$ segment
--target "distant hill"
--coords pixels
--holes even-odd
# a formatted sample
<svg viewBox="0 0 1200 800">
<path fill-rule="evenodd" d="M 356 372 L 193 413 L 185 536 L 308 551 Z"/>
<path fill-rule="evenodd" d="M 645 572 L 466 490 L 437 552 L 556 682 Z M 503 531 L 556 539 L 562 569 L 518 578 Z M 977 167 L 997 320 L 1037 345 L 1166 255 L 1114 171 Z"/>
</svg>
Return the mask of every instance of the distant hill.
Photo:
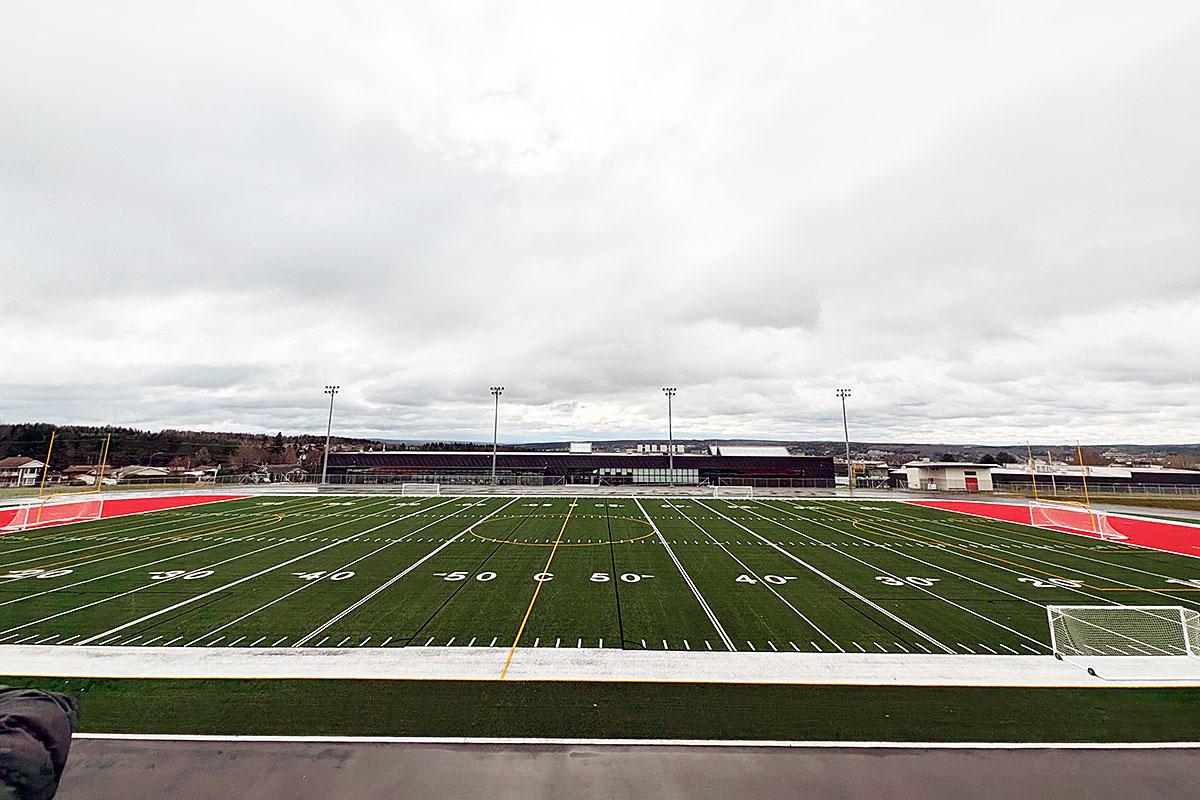
<svg viewBox="0 0 1200 800">
<path fill-rule="evenodd" d="M 139 464 L 198 466 L 215 465 L 238 471 L 265 463 L 300 463 L 312 470 L 319 468 L 324 436 L 173 430 L 153 432 L 123 427 L 59 426 L 50 466 L 56 469 L 96 462 L 106 436 L 113 436 L 107 463 L 115 467 Z M 1025 444 L 900 443 L 851 440 L 852 458 L 897 464 L 917 458 L 968 460 L 1025 460 Z M 1200 467 L 1200 444 L 1164 445 L 1130 444 L 1093 444 L 1084 448 L 1085 461 L 1091 464 L 1139 462 L 1178 467 Z M 491 442 L 364 438 L 337 436 L 332 439 L 334 449 L 490 451 Z M 19 454 L 44 460 L 53 425 L 45 423 L 0 424 L 0 458 Z M 711 445 L 783 445 L 796 454 L 843 456 L 845 444 L 841 441 L 804 440 L 676 438 L 675 442 L 693 451 L 704 451 Z M 666 443 L 666 439 L 630 438 L 592 441 L 595 452 L 622 452 L 641 443 Z M 570 439 L 501 444 L 500 450 L 566 451 Z M 1044 458 L 1048 449 L 1056 461 L 1070 462 L 1076 460 L 1074 444 L 1032 444 L 1035 457 Z"/>
</svg>

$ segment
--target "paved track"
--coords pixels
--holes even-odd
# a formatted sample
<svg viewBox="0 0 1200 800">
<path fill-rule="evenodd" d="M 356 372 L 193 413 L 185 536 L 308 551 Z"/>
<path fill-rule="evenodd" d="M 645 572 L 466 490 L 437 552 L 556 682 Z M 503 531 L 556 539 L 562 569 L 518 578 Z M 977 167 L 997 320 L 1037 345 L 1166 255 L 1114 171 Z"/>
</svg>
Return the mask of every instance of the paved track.
<svg viewBox="0 0 1200 800">
<path fill-rule="evenodd" d="M 955 797 L 1010 798 L 1165 798 L 1194 796 L 1198 750 L 887 750 L 649 747 L 173 742 L 82 740 L 75 742 L 59 796 L 60 800 L 236 798 L 249 800 L 351 797 L 361 800 L 404 797 L 589 798 L 653 797 L 686 800 L 707 797 L 890 799 Z"/>
</svg>

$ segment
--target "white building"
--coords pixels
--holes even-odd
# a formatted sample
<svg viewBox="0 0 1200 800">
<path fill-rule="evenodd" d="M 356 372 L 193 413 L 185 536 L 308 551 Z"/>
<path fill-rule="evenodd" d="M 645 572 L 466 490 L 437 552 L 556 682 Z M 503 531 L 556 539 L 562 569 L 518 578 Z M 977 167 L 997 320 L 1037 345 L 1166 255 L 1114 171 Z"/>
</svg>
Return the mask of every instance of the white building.
<svg viewBox="0 0 1200 800">
<path fill-rule="evenodd" d="M 961 462 L 936 462 L 914 461 L 904 464 L 909 489 L 928 491 L 975 492 L 993 491 L 992 472 L 996 465 Z"/>
<path fill-rule="evenodd" d="M 21 456 L 0 459 L 0 486 L 16 486 L 27 487 L 36 486 L 45 464 L 32 458 Z"/>
<path fill-rule="evenodd" d="M 786 446 L 780 445 L 735 445 L 731 446 L 721 445 L 709 445 L 710 455 L 716 456 L 733 457 L 790 457 L 790 452 Z"/>
<path fill-rule="evenodd" d="M 672 447 L 665 443 L 640 443 L 636 445 L 636 453 L 641 454 L 667 454 Z M 675 444 L 672 451 L 676 454 L 681 454 L 686 452 L 686 445 L 679 444 Z"/>
</svg>

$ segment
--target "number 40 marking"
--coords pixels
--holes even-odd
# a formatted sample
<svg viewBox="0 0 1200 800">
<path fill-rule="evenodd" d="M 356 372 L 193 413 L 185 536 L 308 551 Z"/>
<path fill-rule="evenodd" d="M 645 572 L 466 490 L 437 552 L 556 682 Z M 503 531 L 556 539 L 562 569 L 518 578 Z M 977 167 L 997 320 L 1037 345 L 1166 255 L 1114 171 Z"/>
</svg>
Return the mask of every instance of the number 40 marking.
<svg viewBox="0 0 1200 800">
<path fill-rule="evenodd" d="M 763 575 L 762 579 L 764 582 L 776 585 L 783 585 L 790 581 L 796 580 L 796 576 Z M 758 584 L 757 580 L 749 575 L 743 574 L 735 578 L 735 582 L 750 584 Z"/>
</svg>

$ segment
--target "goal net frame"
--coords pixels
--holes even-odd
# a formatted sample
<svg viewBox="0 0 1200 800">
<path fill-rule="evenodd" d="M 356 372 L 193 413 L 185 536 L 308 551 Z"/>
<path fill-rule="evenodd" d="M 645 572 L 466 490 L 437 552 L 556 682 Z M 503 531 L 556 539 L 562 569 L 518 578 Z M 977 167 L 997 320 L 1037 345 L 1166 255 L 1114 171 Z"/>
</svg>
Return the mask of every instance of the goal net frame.
<svg viewBox="0 0 1200 800">
<path fill-rule="evenodd" d="M 725 499 L 753 499 L 754 495 L 753 486 L 745 485 L 733 485 L 725 486 L 717 485 L 713 487 L 713 497 Z"/>
<path fill-rule="evenodd" d="M 14 516 L 0 528 L 1 533 L 75 522 L 94 521 L 102 519 L 104 499 L 100 497 L 64 500 L 60 498 L 50 497 L 38 502 L 27 503 L 16 507 Z"/>
<path fill-rule="evenodd" d="M 1096 536 L 1101 539 L 1117 541 L 1127 540 L 1128 536 L 1117 531 L 1112 525 L 1105 512 L 1095 510 L 1084 504 L 1065 501 L 1047 502 L 1049 501 L 1029 501 L 1030 525 L 1037 528 L 1062 530 Z"/>
<path fill-rule="evenodd" d="M 401 484 L 401 496 L 411 497 L 424 496 L 441 496 L 441 485 L 436 483 L 405 482 Z"/>
<path fill-rule="evenodd" d="M 1056 658 L 1103 656 L 1200 656 L 1200 611 L 1179 606 L 1052 605 L 1046 606 L 1052 652 Z"/>
</svg>

